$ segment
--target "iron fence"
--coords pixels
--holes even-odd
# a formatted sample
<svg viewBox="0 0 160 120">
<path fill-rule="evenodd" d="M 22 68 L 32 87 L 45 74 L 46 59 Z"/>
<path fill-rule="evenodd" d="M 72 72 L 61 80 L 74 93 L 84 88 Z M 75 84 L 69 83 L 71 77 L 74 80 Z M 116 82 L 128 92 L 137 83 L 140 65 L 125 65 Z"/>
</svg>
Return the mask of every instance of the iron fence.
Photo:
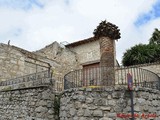
<svg viewBox="0 0 160 120">
<path fill-rule="evenodd" d="M 132 75 L 133 83 L 134 86 L 138 86 L 151 88 L 158 89 L 160 90 L 160 80 L 158 75 L 148 70 L 140 68 L 134 67 L 126 67 L 116 68 L 98 67 L 90 67 L 92 68 L 83 69 L 72 71 L 65 75 L 64 80 L 64 89 L 74 88 L 81 87 L 89 87 L 87 86 L 94 87 L 106 86 L 115 85 L 127 85 L 127 73 L 129 73 Z"/>
<path fill-rule="evenodd" d="M 54 72 L 47 70 L 45 71 L 38 72 L 36 73 L 30 74 L 23 76 L 22 76 L 15 78 L 4 81 L 0 81 L 0 86 L 6 86 L 15 85 L 23 83 L 31 82 L 34 83 L 32 84 L 36 86 L 39 85 L 52 85 L 53 89 L 58 92 L 65 90 L 64 89 L 64 81 L 63 77 L 55 75 L 53 77 L 52 74 Z"/>
<path fill-rule="evenodd" d="M 43 80 L 45 78 L 50 78 L 51 76 L 51 72 L 47 70 L 45 71 L 39 72 L 31 74 L 30 74 L 23 76 L 11 79 L 4 81 L 0 81 L 0 86 L 6 86 L 11 85 L 18 84 L 26 82 L 35 81 L 37 80 L 43 82 L 40 80 Z"/>
<path fill-rule="evenodd" d="M 54 83 L 54 90 L 58 92 L 65 90 L 64 89 L 64 78 L 59 76 L 54 76 L 54 80 L 55 78 Z"/>
<path fill-rule="evenodd" d="M 39 84 L 45 84 L 45 78 L 50 78 L 50 80 L 51 80 L 49 84 L 52 84 L 56 92 L 57 91 L 62 91 L 65 89 L 81 87 L 89 87 L 87 86 L 93 87 L 97 87 L 113 85 L 127 85 L 127 73 L 129 73 L 131 74 L 133 78 L 133 82 L 134 86 L 137 86 L 146 87 L 158 89 L 160 90 L 160 79 L 158 75 L 152 72 L 145 69 L 133 67 L 131 68 L 121 67 L 123 68 L 115 68 L 97 67 L 93 67 L 91 68 L 83 69 L 69 72 L 69 73 L 64 76 L 64 80 L 62 77 L 56 76 L 52 76 L 52 72 L 47 70 L 48 71 L 44 71 L 27 75 L 8 80 L 4 81 L 0 81 L 0 86 L 5 86 L 23 83 L 32 81 L 39 82 Z"/>
</svg>

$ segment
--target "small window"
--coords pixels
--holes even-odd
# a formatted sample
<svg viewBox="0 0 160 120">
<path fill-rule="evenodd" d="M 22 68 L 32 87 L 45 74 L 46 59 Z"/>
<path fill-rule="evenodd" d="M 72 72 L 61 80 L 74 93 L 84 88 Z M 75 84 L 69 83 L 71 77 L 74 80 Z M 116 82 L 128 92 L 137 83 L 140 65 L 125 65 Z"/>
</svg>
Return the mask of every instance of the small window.
<svg viewBox="0 0 160 120">
<path fill-rule="evenodd" d="M 87 55 L 87 59 L 91 59 L 93 56 L 93 52 L 88 52 Z"/>
</svg>

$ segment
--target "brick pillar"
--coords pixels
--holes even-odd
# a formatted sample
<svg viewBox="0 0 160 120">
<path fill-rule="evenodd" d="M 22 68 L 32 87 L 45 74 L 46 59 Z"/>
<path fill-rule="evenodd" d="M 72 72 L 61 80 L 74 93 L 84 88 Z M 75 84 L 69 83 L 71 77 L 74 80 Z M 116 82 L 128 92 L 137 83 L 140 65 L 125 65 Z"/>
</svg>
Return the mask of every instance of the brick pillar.
<svg viewBox="0 0 160 120">
<path fill-rule="evenodd" d="M 101 37 L 99 40 L 100 48 L 100 52 L 101 56 L 100 60 L 101 74 L 101 79 L 102 85 L 114 85 L 115 81 L 115 73 L 114 69 L 115 63 L 115 53 L 114 42 L 116 42 L 108 37 Z"/>
<path fill-rule="evenodd" d="M 101 79 L 102 85 L 106 86 L 110 85 L 114 85 L 115 83 L 115 70 L 114 70 L 116 58 L 115 57 L 115 40 L 119 39 L 120 37 L 120 31 L 117 26 L 109 22 L 106 22 L 106 20 L 104 21 L 102 21 L 93 32 L 94 36 L 94 37 L 99 39 L 100 48 L 100 52 L 101 56 L 100 59 L 101 75 Z"/>
</svg>

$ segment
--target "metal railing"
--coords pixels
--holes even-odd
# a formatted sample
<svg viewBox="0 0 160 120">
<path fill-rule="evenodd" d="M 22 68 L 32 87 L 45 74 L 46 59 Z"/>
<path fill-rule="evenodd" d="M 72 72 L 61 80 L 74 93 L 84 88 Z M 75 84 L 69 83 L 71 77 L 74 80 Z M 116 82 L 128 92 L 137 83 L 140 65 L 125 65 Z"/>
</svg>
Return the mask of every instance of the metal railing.
<svg viewBox="0 0 160 120">
<path fill-rule="evenodd" d="M 65 90 L 64 89 L 64 78 L 59 76 L 54 76 L 55 79 L 54 84 L 54 90 L 58 92 Z"/>
<path fill-rule="evenodd" d="M 160 91 L 160 79 L 158 75 L 152 72 L 145 69 L 133 67 L 129 68 L 125 67 L 117 68 L 93 67 L 91 68 L 78 70 L 69 72 L 69 73 L 64 76 L 64 80 L 62 77 L 56 76 L 52 76 L 52 72 L 48 70 L 23 76 L 12 79 L 11 79 L 4 81 L 0 81 L 0 86 L 6 86 L 18 84 L 28 82 L 38 82 L 38 85 L 41 85 L 46 84 L 45 80 L 47 79 L 45 78 L 50 78 L 50 83 L 46 83 L 48 84 L 52 84 L 53 88 L 54 86 L 55 91 L 62 91 L 65 89 L 81 87 L 86 87 L 90 86 L 95 87 L 103 86 L 116 85 L 127 85 L 127 73 L 129 73 L 131 74 L 133 78 L 133 82 L 134 86 L 148 87 L 150 88 L 159 89 Z M 110 80 L 109 82 L 104 84 L 105 77 Z M 115 72 L 112 71 L 114 70 Z"/>
<path fill-rule="evenodd" d="M 0 81 L 0 87 L 3 86 L 8 86 L 17 85 L 23 83 L 31 82 L 34 84 L 32 84 L 33 86 L 42 85 L 52 85 L 53 89 L 58 92 L 63 91 L 64 89 L 64 81 L 63 77 L 58 76 L 56 75 L 52 76 L 52 73 L 54 72 L 47 70 L 45 71 L 38 72 L 36 73 L 30 74 L 23 76 L 22 76 L 15 78 L 4 81 Z"/>
<path fill-rule="evenodd" d="M 42 82 L 41 80 L 43 80 L 45 78 L 50 78 L 51 76 L 51 72 L 47 70 L 45 71 L 39 72 L 31 74 L 30 74 L 23 76 L 11 79 L 4 81 L 0 81 L 0 86 L 6 86 L 11 85 L 18 84 L 26 82 L 34 81 L 38 80 Z"/>
<path fill-rule="evenodd" d="M 158 75 L 148 70 L 140 68 L 134 67 L 127 67 L 115 68 L 97 67 L 93 67 L 91 68 L 83 69 L 72 71 L 65 75 L 64 80 L 64 89 L 74 88 L 81 87 L 89 87 L 87 86 L 94 87 L 104 86 L 115 85 L 127 85 L 127 73 L 129 73 L 132 75 L 133 83 L 134 86 L 149 87 L 147 88 L 159 89 L 160 91 L 160 79 Z M 107 81 L 105 84 L 104 81 Z"/>
</svg>

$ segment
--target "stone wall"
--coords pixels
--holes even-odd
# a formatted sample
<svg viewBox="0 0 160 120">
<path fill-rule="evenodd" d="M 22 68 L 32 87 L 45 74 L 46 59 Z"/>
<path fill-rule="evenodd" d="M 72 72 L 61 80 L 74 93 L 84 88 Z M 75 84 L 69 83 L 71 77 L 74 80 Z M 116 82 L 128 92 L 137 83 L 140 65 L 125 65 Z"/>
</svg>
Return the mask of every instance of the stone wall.
<svg viewBox="0 0 160 120">
<path fill-rule="evenodd" d="M 58 65 L 54 65 L 50 66 L 52 67 L 51 69 L 53 70 L 53 74 L 56 76 L 63 77 L 64 75 L 72 70 L 78 69 L 79 67 L 79 63 L 77 58 L 77 54 L 69 49 L 66 48 L 61 46 L 59 43 L 55 42 L 53 42 L 53 43 L 35 52 L 36 54 L 44 57 L 54 61 L 57 62 Z"/>
<path fill-rule="evenodd" d="M 0 77 L 0 81 L 4 81 L 4 80 L 13 78 L 26 75 L 33 73 L 39 72 L 42 71 L 47 70 L 52 66 L 56 67 L 57 65 L 58 67 L 58 63 L 54 61 L 49 59 L 25 50 L 17 47 L 4 44 L 0 44 Z"/>
<path fill-rule="evenodd" d="M 128 90 L 124 87 L 120 86 L 122 87 L 109 87 L 101 89 L 99 88 L 88 88 L 70 89 L 63 92 L 62 95 L 60 103 L 60 120 L 121 120 L 125 119 L 130 112 L 131 108 L 130 107 L 131 104 L 130 99 L 130 94 Z M 134 91 L 134 104 L 135 116 L 139 115 L 139 119 L 144 117 L 150 115 L 149 119 L 159 120 L 160 118 L 160 91 L 156 90 L 149 89 L 143 88 L 136 88 Z"/>
<path fill-rule="evenodd" d="M 60 43 L 57 43 L 56 41 L 51 44 L 41 49 L 36 51 L 35 53 L 44 57 L 46 57 L 50 59 L 54 59 L 52 60 L 56 59 L 57 55 L 61 52 L 61 48 L 59 44 Z"/>
<path fill-rule="evenodd" d="M 24 71 L 25 65 L 24 66 L 24 61 L 25 57 L 19 52 L 14 49 L 12 49 L 8 46 L 1 44 L 0 45 L 0 67 L 1 65 L 0 70 L 0 80 L 3 80 L 15 77 L 16 76 L 22 75 Z"/>
<path fill-rule="evenodd" d="M 40 85 L 37 85 L 35 86 L 26 87 L 26 86 L 16 88 L 7 86 L 0 91 L 0 119 L 3 120 L 57 120 L 55 119 L 54 110 L 54 94 L 52 89 L 50 86 Z"/>
</svg>

